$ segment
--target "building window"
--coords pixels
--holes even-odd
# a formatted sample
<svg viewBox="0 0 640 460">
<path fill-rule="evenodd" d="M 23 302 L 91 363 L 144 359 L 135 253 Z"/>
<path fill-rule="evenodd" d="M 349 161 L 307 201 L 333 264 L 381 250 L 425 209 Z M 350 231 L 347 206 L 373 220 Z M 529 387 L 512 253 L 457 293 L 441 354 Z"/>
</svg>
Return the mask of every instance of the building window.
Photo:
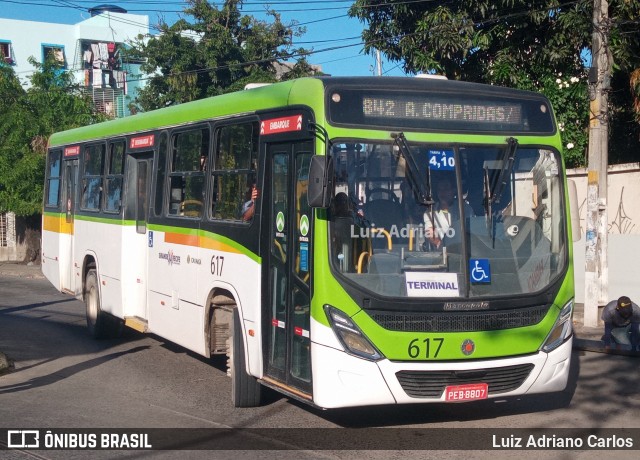
<svg viewBox="0 0 640 460">
<path fill-rule="evenodd" d="M 66 68 L 66 63 L 65 59 L 64 46 L 60 45 L 46 44 L 42 44 L 42 50 L 43 62 L 50 60 L 54 62 L 58 66 L 62 68 Z"/>
<path fill-rule="evenodd" d="M 127 93 L 126 82 L 126 73 L 123 68 L 122 45 L 114 42 L 101 42 L 81 41 L 81 54 L 85 76 L 84 81 L 84 86 L 96 88 L 110 88 L 116 90 L 121 90 Z"/>
<path fill-rule="evenodd" d="M 11 41 L 0 40 L 0 61 L 11 65 L 15 64 L 13 55 L 12 50 Z"/>
</svg>

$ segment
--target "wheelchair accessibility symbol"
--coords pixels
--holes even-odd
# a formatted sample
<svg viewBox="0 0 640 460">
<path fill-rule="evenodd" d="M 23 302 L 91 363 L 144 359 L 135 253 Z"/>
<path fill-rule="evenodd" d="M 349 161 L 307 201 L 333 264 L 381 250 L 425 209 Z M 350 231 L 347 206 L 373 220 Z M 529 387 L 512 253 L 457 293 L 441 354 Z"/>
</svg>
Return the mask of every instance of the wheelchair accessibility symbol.
<svg viewBox="0 0 640 460">
<path fill-rule="evenodd" d="M 469 265 L 471 280 L 472 283 L 490 283 L 491 279 L 489 259 L 470 259 L 470 265 Z"/>
</svg>

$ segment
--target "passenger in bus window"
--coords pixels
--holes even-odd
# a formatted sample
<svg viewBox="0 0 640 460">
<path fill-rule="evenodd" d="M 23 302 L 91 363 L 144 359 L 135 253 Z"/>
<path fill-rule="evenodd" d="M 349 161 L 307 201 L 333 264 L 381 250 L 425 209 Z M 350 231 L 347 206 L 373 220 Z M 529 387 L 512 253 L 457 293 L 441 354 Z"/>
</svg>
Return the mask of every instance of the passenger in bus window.
<svg viewBox="0 0 640 460">
<path fill-rule="evenodd" d="M 242 220 L 246 222 L 250 221 L 253 217 L 255 212 L 255 203 L 257 199 L 258 195 L 258 191 L 255 182 L 252 182 L 248 188 L 247 192 L 245 196 L 245 202 L 242 208 Z"/>
<path fill-rule="evenodd" d="M 621 345 L 631 346 L 632 350 L 640 351 L 640 307 L 626 296 L 622 296 L 617 300 L 609 302 L 604 309 L 601 317 L 605 324 L 605 332 L 603 338 L 605 349 L 611 349 L 612 343 L 615 349 L 616 344 Z"/>
<path fill-rule="evenodd" d="M 451 175 L 440 176 L 435 184 L 435 203 L 432 209 L 428 208 L 424 215 L 425 230 L 428 240 L 432 246 L 438 249 L 444 245 L 460 240 L 460 224 L 459 207 L 457 199 L 455 177 Z M 474 216 L 473 209 L 465 200 L 463 204 L 464 212 L 464 217 L 470 217 Z"/>
</svg>

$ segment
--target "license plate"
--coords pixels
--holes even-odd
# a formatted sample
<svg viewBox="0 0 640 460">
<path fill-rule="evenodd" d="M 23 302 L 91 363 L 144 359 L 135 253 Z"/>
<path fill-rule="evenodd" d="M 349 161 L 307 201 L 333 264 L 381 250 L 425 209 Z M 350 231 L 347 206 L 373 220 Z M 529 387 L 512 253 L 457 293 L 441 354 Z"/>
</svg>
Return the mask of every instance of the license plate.
<svg viewBox="0 0 640 460">
<path fill-rule="evenodd" d="M 484 383 L 477 384 L 471 384 L 448 386 L 445 389 L 445 401 L 450 402 L 472 401 L 473 400 L 487 399 L 488 395 L 488 384 Z"/>
</svg>

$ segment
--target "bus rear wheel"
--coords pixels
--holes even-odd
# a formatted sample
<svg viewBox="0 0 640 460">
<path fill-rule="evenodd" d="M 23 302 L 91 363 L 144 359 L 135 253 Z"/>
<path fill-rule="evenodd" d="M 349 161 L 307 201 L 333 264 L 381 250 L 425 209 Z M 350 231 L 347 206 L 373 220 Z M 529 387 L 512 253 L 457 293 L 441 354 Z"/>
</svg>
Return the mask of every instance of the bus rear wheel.
<svg viewBox="0 0 640 460">
<path fill-rule="evenodd" d="M 257 379 L 246 372 L 246 365 L 244 343 L 242 336 L 242 330 L 238 311 L 236 307 L 234 311 L 228 350 L 228 364 L 232 380 L 232 400 L 234 407 L 255 407 L 261 405 L 262 399 L 262 386 Z"/>
<path fill-rule="evenodd" d="M 86 308 L 86 314 L 87 328 L 90 336 L 96 339 L 100 339 L 119 336 L 122 332 L 123 326 L 122 321 L 102 311 L 99 286 L 96 269 L 90 269 L 87 273 L 84 288 L 84 300 Z"/>
</svg>

